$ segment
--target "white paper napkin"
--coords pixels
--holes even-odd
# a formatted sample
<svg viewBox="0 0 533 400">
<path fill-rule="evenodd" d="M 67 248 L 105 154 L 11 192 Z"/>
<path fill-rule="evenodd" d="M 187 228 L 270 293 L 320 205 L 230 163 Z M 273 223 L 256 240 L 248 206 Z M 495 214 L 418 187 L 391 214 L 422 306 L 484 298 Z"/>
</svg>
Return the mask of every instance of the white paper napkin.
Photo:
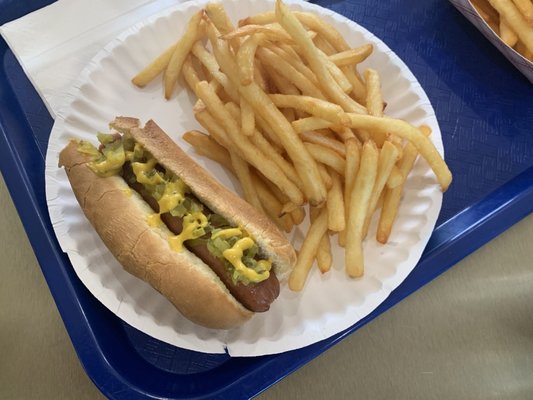
<svg viewBox="0 0 533 400">
<path fill-rule="evenodd" d="M 82 70 L 97 52 L 120 33 L 136 23 L 179 2 L 178 0 L 61 0 L 16 20 L 7 23 L 0 27 L 0 33 L 6 41 L 47 107 L 54 118 L 65 100 L 65 95 Z"/>
</svg>

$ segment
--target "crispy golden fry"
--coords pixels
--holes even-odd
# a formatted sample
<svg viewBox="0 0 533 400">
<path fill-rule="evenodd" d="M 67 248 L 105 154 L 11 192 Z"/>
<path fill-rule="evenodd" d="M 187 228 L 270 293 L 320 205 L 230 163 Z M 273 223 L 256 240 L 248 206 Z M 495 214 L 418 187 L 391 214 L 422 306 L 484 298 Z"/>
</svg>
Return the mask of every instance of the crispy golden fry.
<svg viewBox="0 0 533 400">
<path fill-rule="evenodd" d="M 256 123 L 258 127 L 264 135 L 276 150 L 280 154 L 284 153 L 285 151 L 281 142 L 278 136 L 266 121 L 258 114 L 254 112 L 255 120 L 256 118 Z"/>
<path fill-rule="evenodd" d="M 504 18 L 507 23 L 517 35 L 529 51 L 533 52 L 533 27 L 529 25 L 525 18 L 511 0 L 489 0 L 490 4 L 499 12 L 501 18 Z"/>
<path fill-rule="evenodd" d="M 197 72 L 193 66 L 191 59 L 191 55 L 185 59 L 182 69 L 182 70 L 184 77 L 185 80 L 190 89 L 194 91 L 197 83 L 200 82 L 200 79 Z"/>
<path fill-rule="evenodd" d="M 328 97 L 347 111 L 366 114 L 366 109 L 347 95 L 343 91 L 331 75 L 327 67 L 327 60 L 324 54 L 319 51 L 306 33 L 305 29 L 293 13 L 283 4 L 281 0 L 277 0 L 276 5 L 276 17 L 281 26 L 288 32 L 295 41 L 307 62 L 321 84 L 321 88 Z"/>
<path fill-rule="evenodd" d="M 255 131 L 255 119 L 254 112 L 250 105 L 241 97 L 240 105 L 241 115 L 240 114 L 241 120 L 241 131 L 243 135 L 248 136 L 253 136 Z"/>
<path fill-rule="evenodd" d="M 329 58 L 336 65 L 340 67 L 354 65 L 362 62 L 370 56 L 373 51 L 373 44 L 366 44 L 357 48 L 347 50 L 337 53 L 330 55 Z"/>
<path fill-rule="evenodd" d="M 341 69 L 331 61 L 325 53 L 318 49 L 317 49 L 322 56 L 326 64 L 328 70 L 330 74 L 337 83 L 343 92 L 350 93 L 353 89 L 352 85 Z"/>
<path fill-rule="evenodd" d="M 363 230 L 365 220 L 377 174 L 378 166 L 378 151 L 375 145 L 372 141 L 368 141 L 363 146 L 359 171 L 352 189 L 350 199 L 350 203 L 346 205 L 348 210 L 348 217 L 346 221 L 346 245 L 345 249 L 346 271 L 350 277 L 360 277 L 364 274 L 363 239 Z"/>
<path fill-rule="evenodd" d="M 227 149 L 233 147 L 231 140 L 227 135 L 224 129 L 218 122 L 210 113 L 207 108 L 195 112 L 195 117 L 202 127 L 208 131 L 215 141 Z"/>
<path fill-rule="evenodd" d="M 403 182 L 403 178 L 401 173 L 398 167 L 397 166 L 393 166 L 388 180 L 387 181 L 387 185 L 386 183 L 387 188 L 392 189 L 398 186 Z"/>
<path fill-rule="evenodd" d="M 291 273 L 289 279 L 289 288 L 294 291 L 300 291 L 302 290 L 316 255 L 317 248 L 319 248 L 322 238 L 327 231 L 327 209 L 323 207 L 318 217 L 312 223 L 307 233 L 302 246 L 300 250 L 296 264 Z"/>
<path fill-rule="evenodd" d="M 205 7 L 206 14 L 217 29 L 220 33 L 225 34 L 229 33 L 235 29 L 233 25 L 227 15 L 222 4 L 214 2 L 209 2 Z"/>
<path fill-rule="evenodd" d="M 533 62 L 533 52 L 529 51 L 523 43 L 519 41 L 516 45 L 516 50 L 528 60 Z"/>
<path fill-rule="evenodd" d="M 326 273 L 331 269 L 332 259 L 331 248 L 328 231 L 323 235 L 316 252 L 316 259 L 318 267 L 321 273 Z M 310 210 L 310 222 L 313 223 L 320 214 L 323 209 L 312 207 Z"/>
<path fill-rule="evenodd" d="M 234 30 L 226 34 L 221 35 L 220 38 L 224 40 L 230 40 L 236 38 L 240 38 L 244 36 L 249 36 L 254 35 L 259 33 L 264 35 L 268 39 L 273 41 L 292 42 L 292 38 L 283 29 L 280 25 L 276 23 L 265 25 L 247 25 Z"/>
<path fill-rule="evenodd" d="M 210 24 L 206 24 L 209 37 L 213 50 L 221 68 L 228 76 L 234 85 L 238 88 L 239 92 L 249 103 L 253 107 L 256 114 L 261 116 L 272 128 L 283 145 L 288 155 L 291 159 L 305 188 L 305 194 L 311 205 L 318 205 L 324 203 L 326 196 L 326 190 L 321 178 L 315 161 L 310 155 L 294 130 L 291 125 L 271 101 L 268 96 L 258 85 L 253 82 L 249 85 L 245 86 L 241 85 L 239 79 L 237 69 L 234 61 L 225 43 L 217 39 L 216 32 Z M 293 201 L 297 204 L 303 203 L 299 201 Z"/>
<path fill-rule="evenodd" d="M 252 180 L 248 164 L 234 152 L 230 151 L 230 155 L 233 168 L 236 175 L 241 185 L 243 191 L 244 197 L 250 204 L 263 213 L 266 213 L 264 211 L 255 186 Z"/>
<path fill-rule="evenodd" d="M 325 54 L 329 57 L 330 56 L 335 53 L 335 49 L 333 47 L 322 35 L 318 34 L 317 35 L 313 40 L 313 41 L 318 49 L 319 49 Z"/>
<path fill-rule="evenodd" d="M 369 114 L 378 117 L 382 117 L 383 115 L 384 104 L 381 92 L 381 84 L 379 75 L 376 70 L 370 69 L 366 69 L 364 73 L 366 84 L 367 93 L 366 100 L 366 106 Z M 377 131 L 372 131 L 371 136 L 378 147 L 381 147 L 386 139 L 387 134 L 385 132 Z"/>
<path fill-rule="evenodd" d="M 349 119 L 343 109 L 336 104 L 326 101 L 307 96 L 286 95 L 280 94 L 270 94 L 269 96 L 273 103 L 279 108 L 293 108 L 301 110 L 307 113 L 339 125 L 345 125 L 349 124 Z"/>
<path fill-rule="evenodd" d="M 173 54 L 176 48 L 177 44 L 174 44 L 168 48 L 159 56 L 141 71 L 132 79 L 132 83 L 141 88 L 145 86 L 166 69 Z"/>
<path fill-rule="evenodd" d="M 195 151 L 200 155 L 204 156 L 222 165 L 231 172 L 234 172 L 229 153 L 226 149 L 209 136 L 198 131 L 193 130 L 193 131 L 184 132 L 183 139 L 194 147 Z"/>
<path fill-rule="evenodd" d="M 279 227 L 284 231 L 288 233 L 292 230 L 293 222 L 289 215 L 287 215 L 280 217 L 279 216 L 281 212 L 281 204 L 279 201 L 272 193 L 262 180 L 256 175 L 252 173 L 252 178 L 256 186 L 257 192 L 260 198 L 263 208 L 265 212 L 274 222 Z"/>
<path fill-rule="evenodd" d="M 344 142 L 349 139 L 355 139 L 359 141 L 352 130 L 349 128 L 344 127 L 342 128 L 333 127 L 333 132 Z"/>
<path fill-rule="evenodd" d="M 346 150 L 344 144 L 337 140 L 323 135 L 315 131 L 307 131 L 309 132 L 304 132 L 299 135 L 303 141 L 320 145 L 336 152 L 342 157 L 345 158 L 346 154 Z"/>
<path fill-rule="evenodd" d="M 286 46 L 281 46 L 277 44 L 267 45 L 268 49 L 289 64 L 295 69 L 307 78 L 311 83 L 317 87 L 319 87 L 319 83 L 316 78 L 314 74 L 303 62 L 298 54 L 294 51 L 292 47 L 285 45 Z"/>
<path fill-rule="evenodd" d="M 386 141 L 381 149 L 379 153 L 378 168 L 376 179 L 371 194 L 362 233 L 364 238 L 367 234 L 371 219 L 377 206 L 378 201 L 389 178 L 390 174 L 398 159 L 398 148 L 388 141 Z"/>
<path fill-rule="evenodd" d="M 332 179 L 325 165 L 321 163 L 317 163 L 319 170 L 319 172 L 327 190 L 330 190 L 332 186 Z"/>
<path fill-rule="evenodd" d="M 191 51 L 194 55 L 206 68 L 217 81 L 221 84 L 225 91 L 231 99 L 235 102 L 239 102 L 239 95 L 237 91 L 233 86 L 226 75 L 220 71 L 220 68 L 215 58 L 204 46 L 199 40 L 192 47 Z"/>
<path fill-rule="evenodd" d="M 239 128 L 237 123 L 231 114 L 224 106 L 216 94 L 212 90 L 207 82 L 203 81 L 196 85 L 196 91 L 200 98 L 206 105 L 208 110 L 224 129 L 231 140 L 231 144 L 230 149 L 235 149 L 241 157 L 260 171 L 279 187 L 295 204 L 303 204 L 304 200 L 301 192 L 298 188 L 274 162 L 253 145 L 246 136 L 240 135 Z"/>
<path fill-rule="evenodd" d="M 204 11 L 199 11 L 191 17 L 184 34 L 179 40 L 169 61 L 164 74 L 165 98 L 169 99 L 171 96 L 176 83 L 181 71 L 182 66 L 194 44 L 199 39 L 200 29 L 200 22 Z"/>
<path fill-rule="evenodd" d="M 339 174 L 332 170 L 329 171 L 332 178 L 332 186 L 328 193 L 327 203 L 328 217 L 328 228 L 330 231 L 339 232 L 345 230 L 345 209 L 343 191 L 341 178 Z"/>
<path fill-rule="evenodd" d="M 303 118 L 292 122 L 292 127 L 297 133 L 301 133 L 309 131 L 313 131 L 325 128 L 330 128 L 335 125 L 330 121 L 325 120 L 321 118 L 315 117 L 306 117 L 308 118 Z"/>
<path fill-rule="evenodd" d="M 302 185 L 298 175 L 293 165 L 279 154 L 268 141 L 264 138 L 260 132 L 254 129 L 250 138 L 251 141 L 263 154 L 268 155 L 273 162 L 278 165 L 281 170 L 284 171 L 289 179 L 300 188 Z M 235 120 L 242 119 L 241 112 L 237 106 L 233 103 L 227 103 L 225 106 Z"/>
<path fill-rule="evenodd" d="M 266 48 L 259 48 L 256 53 L 263 64 L 268 66 L 280 75 L 284 77 L 296 86 L 303 94 L 320 99 L 325 100 L 325 97 L 318 86 L 317 86 L 303 74 L 297 70 L 290 64 L 273 52 Z"/>
<path fill-rule="evenodd" d="M 345 170 L 345 161 L 339 154 L 334 151 L 320 145 L 311 143 L 305 143 L 306 148 L 315 160 L 329 167 L 338 173 L 344 176 Z"/>
<path fill-rule="evenodd" d="M 499 32 L 500 36 L 500 37 L 504 43 L 511 47 L 514 47 L 518 41 L 518 37 L 516 34 L 503 18 L 500 18 Z"/>
<path fill-rule="evenodd" d="M 299 207 L 295 209 L 290 213 L 290 214 L 294 224 L 297 225 L 301 224 L 305 218 L 306 212 L 305 214 L 305 210 L 303 207 Z"/>
<path fill-rule="evenodd" d="M 268 74 L 267 73 L 264 68 L 261 62 L 256 57 L 255 61 L 254 78 L 254 80 L 257 84 L 263 91 L 268 92 L 270 91 L 269 83 L 267 79 Z"/>
<path fill-rule="evenodd" d="M 254 79 L 254 62 L 256 50 L 260 42 L 264 40 L 265 36 L 261 34 L 255 34 L 247 38 L 241 45 L 237 54 L 237 62 L 239 69 L 239 73 L 241 84 L 246 85 L 250 84 Z"/>
<path fill-rule="evenodd" d="M 376 237 L 377 241 L 383 244 L 387 243 L 391 232 L 394 221 L 396 217 L 406 179 L 414 164 L 418 155 L 418 152 L 415 146 L 411 143 L 407 143 L 404 150 L 402 158 L 399 165 L 399 169 L 402 176 L 402 183 L 394 188 L 385 190 L 384 201 L 380 216 Z"/>
<path fill-rule="evenodd" d="M 344 184 L 344 193 L 345 215 L 345 221 L 347 221 L 349 217 L 348 212 L 348 204 L 350 204 L 352 191 L 358 172 L 360 164 L 361 152 L 362 147 L 356 138 L 350 138 L 345 141 L 346 150 Z M 338 243 L 341 247 L 345 247 L 346 241 L 346 229 L 338 233 Z"/>
<path fill-rule="evenodd" d="M 529 0 L 513 0 L 513 2 L 530 26 L 533 26 L 533 3 Z"/>
<path fill-rule="evenodd" d="M 434 172 L 441 187 L 442 191 L 446 191 L 452 180 L 452 175 L 448 167 L 439 153 L 431 141 L 416 128 L 404 121 L 390 118 L 380 118 L 368 115 L 364 115 L 348 113 L 351 119 L 351 128 L 362 129 L 387 133 L 391 132 L 400 137 L 408 140 L 415 145 L 421 155 L 428 163 Z"/>
</svg>

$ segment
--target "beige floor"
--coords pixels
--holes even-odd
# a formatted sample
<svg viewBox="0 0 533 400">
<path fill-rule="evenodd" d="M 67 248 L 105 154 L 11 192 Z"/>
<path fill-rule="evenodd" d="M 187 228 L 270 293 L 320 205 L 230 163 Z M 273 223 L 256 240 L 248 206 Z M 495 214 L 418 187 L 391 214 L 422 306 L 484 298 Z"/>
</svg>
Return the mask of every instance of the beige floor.
<svg viewBox="0 0 533 400">
<path fill-rule="evenodd" d="M 261 399 L 452 399 L 533 399 L 533 215 L 524 220 L 386 313 L 306 366 L 260 395 Z M 76 356 L 4 184 L 0 181 L 0 399 L 96 399 L 103 398 L 84 372 Z"/>
</svg>

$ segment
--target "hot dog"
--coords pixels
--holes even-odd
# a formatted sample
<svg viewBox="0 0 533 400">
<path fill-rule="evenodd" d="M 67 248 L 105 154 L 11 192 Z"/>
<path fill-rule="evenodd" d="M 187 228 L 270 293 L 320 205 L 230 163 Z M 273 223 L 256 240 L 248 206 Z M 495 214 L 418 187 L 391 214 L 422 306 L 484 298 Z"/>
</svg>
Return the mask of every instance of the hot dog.
<svg viewBox="0 0 533 400">
<path fill-rule="evenodd" d="M 151 120 L 141 127 L 138 119 L 118 116 L 110 125 L 112 133 L 97 135 L 101 143 L 98 147 L 84 141 L 72 141 L 60 152 L 59 165 L 64 167 L 74 193 L 85 215 L 110 251 L 126 271 L 147 282 L 166 297 L 185 317 L 198 324 L 211 328 L 228 329 L 242 324 L 256 312 L 266 312 L 280 292 L 279 280 L 285 279 L 295 262 L 295 251 L 282 233 L 268 218 L 218 182 L 190 158 Z"/>
</svg>

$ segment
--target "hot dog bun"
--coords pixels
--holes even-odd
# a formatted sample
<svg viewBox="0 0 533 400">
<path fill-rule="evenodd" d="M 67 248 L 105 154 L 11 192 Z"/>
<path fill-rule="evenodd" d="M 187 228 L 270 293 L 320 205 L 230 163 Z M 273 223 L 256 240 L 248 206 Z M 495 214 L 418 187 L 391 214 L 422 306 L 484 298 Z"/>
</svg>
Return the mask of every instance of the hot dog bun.
<svg viewBox="0 0 533 400">
<path fill-rule="evenodd" d="M 72 141 L 60 152 L 59 165 L 64 167 L 75 195 L 85 215 L 108 248 L 126 271 L 147 282 L 166 297 L 185 317 L 196 323 L 210 328 L 227 329 L 240 325 L 254 314 L 242 306 L 231 294 L 215 273 L 193 253 L 185 249 L 179 253 L 169 248 L 168 239 L 172 233 L 164 226 L 152 227 L 147 224 L 147 217 L 153 212 L 149 205 L 119 176 L 101 177 L 94 173 L 86 164 L 91 161 L 91 156 L 78 151 L 79 142 Z M 188 156 L 152 121 L 148 121 L 144 128 L 139 128 L 138 119 L 119 117 L 110 125 L 120 132 L 127 132 L 158 160 L 160 164 L 180 177 L 189 187 L 201 202 L 236 226 L 241 226 L 253 237 L 263 253 L 269 257 L 279 279 L 285 279 L 295 262 L 296 256 L 293 248 L 282 233 L 269 219 L 231 191 L 224 187 Z"/>
</svg>

